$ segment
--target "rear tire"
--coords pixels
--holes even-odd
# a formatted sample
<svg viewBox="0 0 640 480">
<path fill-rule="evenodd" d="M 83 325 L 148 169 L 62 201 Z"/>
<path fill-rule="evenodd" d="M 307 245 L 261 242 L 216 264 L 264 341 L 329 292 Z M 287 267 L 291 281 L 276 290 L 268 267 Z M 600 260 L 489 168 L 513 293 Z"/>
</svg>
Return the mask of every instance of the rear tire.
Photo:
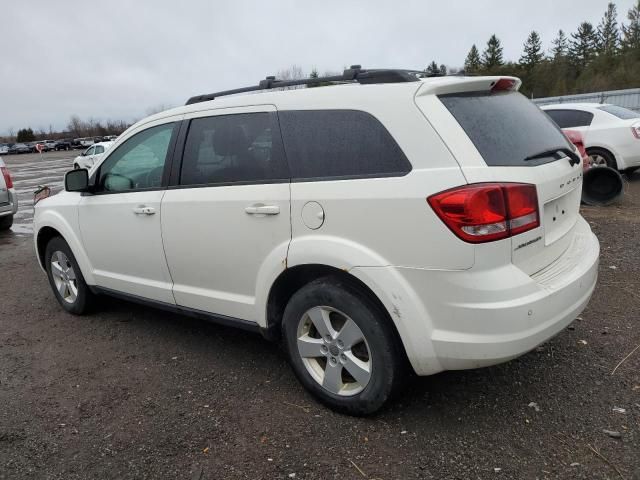
<svg viewBox="0 0 640 480">
<path fill-rule="evenodd" d="M 592 166 L 607 166 L 614 169 L 618 170 L 617 163 L 613 155 L 609 152 L 605 150 L 597 148 L 589 149 L 588 148 L 587 153 L 591 160 Z"/>
<path fill-rule="evenodd" d="M 66 241 L 61 237 L 54 237 L 48 242 L 45 252 L 45 266 L 50 285 L 56 298 L 62 307 L 71 314 L 82 315 L 88 312 L 95 305 L 95 295 L 91 292 L 84 279 L 82 273 L 72 252 Z"/>
<path fill-rule="evenodd" d="M 0 231 L 5 231 L 10 229 L 13 223 L 13 215 L 10 215 L 6 216 L 0 217 Z"/>
<path fill-rule="evenodd" d="M 324 277 L 305 285 L 292 296 L 285 309 L 283 319 L 283 339 L 291 365 L 299 381 L 320 401 L 334 410 L 352 415 L 368 415 L 380 409 L 401 384 L 406 369 L 401 345 L 386 313 L 359 288 L 336 277 Z"/>
</svg>

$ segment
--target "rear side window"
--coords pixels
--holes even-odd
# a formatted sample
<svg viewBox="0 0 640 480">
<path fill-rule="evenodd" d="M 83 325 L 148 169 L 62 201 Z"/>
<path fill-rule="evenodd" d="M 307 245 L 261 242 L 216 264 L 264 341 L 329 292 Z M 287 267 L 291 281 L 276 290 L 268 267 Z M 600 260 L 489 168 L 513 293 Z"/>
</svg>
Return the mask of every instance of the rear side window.
<svg viewBox="0 0 640 480">
<path fill-rule="evenodd" d="M 577 110 L 545 110 L 545 113 L 561 128 L 569 128 L 589 126 L 591 123 L 594 115 L 589 112 Z"/>
<path fill-rule="evenodd" d="M 621 107 L 614 105 L 606 105 L 598 107 L 599 109 L 617 117 L 624 120 L 640 118 L 640 113 Z"/>
<path fill-rule="evenodd" d="M 442 102 L 458 122 L 489 166 L 533 166 L 558 160 L 554 153 L 561 148 L 573 148 L 561 131 L 540 109 L 521 94 L 516 92 L 501 93 L 474 92 L 439 96 Z M 548 156 L 532 160 L 525 160 L 529 157 L 544 152 L 550 152 Z"/>
<path fill-rule="evenodd" d="M 331 179 L 369 177 L 400 176 L 411 171 L 411 165 L 398 145 L 383 125 L 374 117 L 366 112 L 351 110 L 300 110 L 300 111 L 279 111 L 280 124 L 286 152 L 293 179 Z"/>
<path fill-rule="evenodd" d="M 221 115 L 195 119 L 191 121 L 185 145 L 180 180 L 180 185 L 204 185 L 243 182 L 259 183 L 290 179 L 277 126 L 275 114 L 264 112 L 243 114 Z"/>
</svg>

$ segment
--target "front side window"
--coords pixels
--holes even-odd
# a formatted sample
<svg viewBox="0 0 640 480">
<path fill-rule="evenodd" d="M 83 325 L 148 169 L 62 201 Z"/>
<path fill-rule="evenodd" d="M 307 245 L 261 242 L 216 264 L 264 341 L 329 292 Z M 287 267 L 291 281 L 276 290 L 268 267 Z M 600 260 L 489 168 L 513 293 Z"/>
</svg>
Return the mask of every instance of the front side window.
<svg viewBox="0 0 640 480">
<path fill-rule="evenodd" d="M 401 176 L 411 171 L 411 165 L 396 142 L 380 121 L 368 113 L 355 110 L 292 110 L 279 112 L 283 139 L 293 178 L 298 179 L 327 179 L 387 176 Z"/>
<path fill-rule="evenodd" d="M 100 167 L 96 187 L 97 192 L 121 192 L 140 189 L 157 188 L 161 186 L 163 173 L 168 150 L 174 128 L 174 122 L 150 128 L 139 133 L 130 138 L 118 147 L 105 161 Z"/>
<path fill-rule="evenodd" d="M 191 121 L 185 145 L 180 180 L 180 185 L 205 185 L 244 182 L 260 183 L 289 179 L 288 171 L 274 114 L 266 112 L 223 115 L 195 119 Z"/>
<path fill-rule="evenodd" d="M 95 147 L 89 147 L 84 153 L 85 156 L 90 156 L 94 154 Z"/>
</svg>

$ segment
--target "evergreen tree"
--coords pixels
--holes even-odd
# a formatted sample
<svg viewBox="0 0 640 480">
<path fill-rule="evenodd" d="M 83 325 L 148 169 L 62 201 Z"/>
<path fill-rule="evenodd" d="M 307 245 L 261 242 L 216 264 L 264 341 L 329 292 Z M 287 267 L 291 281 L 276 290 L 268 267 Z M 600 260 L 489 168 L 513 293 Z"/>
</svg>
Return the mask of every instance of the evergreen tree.
<svg viewBox="0 0 640 480">
<path fill-rule="evenodd" d="M 635 50 L 640 52 L 640 0 L 638 0 L 636 5 L 628 11 L 627 16 L 629 23 L 628 25 L 622 25 L 622 36 L 621 45 L 624 51 Z"/>
<path fill-rule="evenodd" d="M 487 42 L 487 46 L 483 53 L 482 58 L 482 64 L 488 71 L 496 67 L 502 66 L 504 62 L 503 59 L 503 48 L 500 41 L 494 33 Z"/>
<path fill-rule="evenodd" d="M 436 75 L 440 74 L 440 72 L 437 64 L 434 60 L 427 67 L 425 70 L 426 74 Z"/>
<path fill-rule="evenodd" d="M 17 134 L 16 141 L 20 143 L 33 141 L 35 140 L 35 136 L 33 130 L 30 128 L 24 128 L 26 129 L 22 129 L 18 130 Z"/>
<path fill-rule="evenodd" d="M 569 52 L 570 58 L 572 62 L 579 67 L 584 68 L 592 61 L 596 54 L 597 48 L 597 34 L 593 26 L 590 22 L 582 22 L 578 28 L 576 33 L 571 34 L 572 39 L 570 43 Z"/>
<path fill-rule="evenodd" d="M 311 72 L 308 78 L 315 79 L 319 77 L 319 74 L 316 68 L 314 67 Z"/>
<path fill-rule="evenodd" d="M 440 75 L 446 76 L 448 71 L 446 65 L 442 64 L 439 67 Z"/>
<path fill-rule="evenodd" d="M 597 36 L 598 53 L 611 58 L 616 54 L 619 47 L 620 37 L 617 22 L 617 10 L 615 4 L 610 2 L 604 15 L 598 27 Z"/>
<path fill-rule="evenodd" d="M 563 30 L 560 29 L 556 38 L 552 42 L 553 46 L 551 49 L 551 55 L 552 59 L 557 60 L 564 57 L 568 54 L 568 40 Z"/>
<path fill-rule="evenodd" d="M 542 50 L 542 43 L 539 34 L 535 31 L 531 31 L 526 41 L 523 46 L 524 51 L 519 61 L 520 65 L 524 67 L 529 71 L 541 62 L 544 57 Z"/>
<path fill-rule="evenodd" d="M 474 73 L 478 71 L 481 65 L 481 61 L 480 57 L 479 52 L 475 44 L 473 44 L 465 60 L 464 65 L 464 70 L 466 74 Z"/>
</svg>

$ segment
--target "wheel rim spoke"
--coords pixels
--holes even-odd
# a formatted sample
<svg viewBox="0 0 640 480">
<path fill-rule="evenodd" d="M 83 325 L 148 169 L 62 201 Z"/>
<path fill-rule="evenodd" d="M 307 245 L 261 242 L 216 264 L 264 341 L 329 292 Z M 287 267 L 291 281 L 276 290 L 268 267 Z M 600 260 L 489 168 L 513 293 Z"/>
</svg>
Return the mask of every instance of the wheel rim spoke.
<svg viewBox="0 0 640 480">
<path fill-rule="evenodd" d="M 326 367 L 324 371 L 324 376 L 322 386 L 331 392 L 337 394 L 339 393 L 343 386 L 342 377 L 342 365 L 339 364 L 334 366 L 328 361 Z"/>
<path fill-rule="evenodd" d="M 344 343 L 343 344 L 345 349 L 350 348 L 363 340 L 363 333 L 357 325 L 352 319 L 348 319 L 345 323 L 342 328 L 337 335 L 337 339 Z"/>
<path fill-rule="evenodd" d="M 78 291 L 75 282 L 71 281 L 68 284 L 68 288 L 69 294 L 67 298 L 70 302 L 74 302 L 77 297 Z"/>
<path fill-rule="evenodd" d="M 63 251 L 55 251 L 52 255 L 50 260 L 52 277 L 55 288 L 62 299 L 63 300 L 68 303 L 74 303 L 78 296 L 78 286 L 75 272 L 68 258 Z"/>
<path fill-rule="evenodd" d="M 307 335 L 297 339 L 298 350 L 300 354 L 303 358 L 315 358 L 323 356 L 323 353 L 321 349 L 324 344 L 324 340 L 310 337 Z"/>
<path fill-rule="evenodd" d="M 56 285 L 57 289 L 61 297 L 64 298 L 66 297 L 66 290 L 67 286 L 65 282 L 61 281 L 57 284 Z"/>
<path fill-rule="evenodd" d="M 74 269 L 71 267 L 70 266 L 66 272 L 68 276 L 69 280 L 76 280 Z"/>
<path fill-rule="evenodd" d="M 335 338 L 336 332 L 331 324 L 329 315 L 330 313 L 328 310 L 322 307 L 315 307 L 306 312 L 319 334 L 323 337 L 329 336 Z"/>
<path fill-rule="evenodd" d="M 59 262 L 57 261 L 52 261 L 51 266 L 51 271 L 53 275 L 59 278 L 62 278 L 63 269 Z"/>
<path fill-rule="evenodd" d="M 364 386 L 368 383 L 371 375 L 370 362 L 365 362 L 361 360 L 356 357 L 350 352 L 345 353 L 346 360 L 344 363 L 344 367 L 353 377 L 358 383 Z"/>
</svg>

